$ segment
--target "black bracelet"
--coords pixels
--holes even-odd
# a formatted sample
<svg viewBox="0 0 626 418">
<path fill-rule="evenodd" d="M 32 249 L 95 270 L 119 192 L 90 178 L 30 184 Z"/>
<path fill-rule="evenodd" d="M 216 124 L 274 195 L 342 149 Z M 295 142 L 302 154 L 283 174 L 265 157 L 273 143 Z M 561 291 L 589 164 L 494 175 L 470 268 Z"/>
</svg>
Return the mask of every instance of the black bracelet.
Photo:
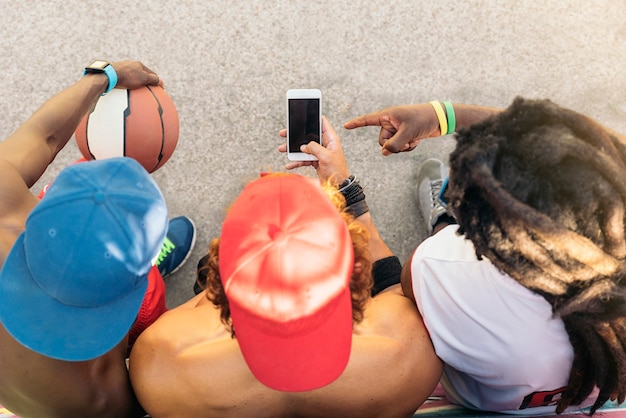
<svg viewBox="0 0 626 418">
<path fill-rule="evenodd" d="M 358 180 L 354 175 L 350 175 L 339 187 L 339 191 L 344 197 L 346 201 L 346 212 L 347 212 L 356 218 L 357 217 L 369 212 L 369 208 L 365 200 L 365 195 L 363 189 Z"/>
<path fill-rule="evenodd" d="M 372 275 L 374 282 L 374 286 L 372 289 L 372 296 L 391 286 L 401 282 L 401 278 L 402 266 L 397 256 L 391 256 L 375 261 L 372 267 Z"/>
<path fill-rule="evenodd" d="M 356 177 L 354 175 L 350 175 L 347 179 L 342 182 L 338 187 L 339 191 L 341 192 L 351 184 L 355 181 L 356 181 Z"/>
<path fill-rule="evenodd" d="M 353 216 L 355 218 L 357 218 L 362 215 L 370 211 L 366 201 L 362 200 L 358 202 L 346 207 L 346 212 Z"/>
<path fill-rule="evenodd" d="M 350 206 L 352 204 L 365 199 L 363 189 L 360 184 L 358 179 L 354 175 L 350 175 L 339 187 L 339 191 L 344 197 L 346 201 L 346 206 Z"/>
</svg>

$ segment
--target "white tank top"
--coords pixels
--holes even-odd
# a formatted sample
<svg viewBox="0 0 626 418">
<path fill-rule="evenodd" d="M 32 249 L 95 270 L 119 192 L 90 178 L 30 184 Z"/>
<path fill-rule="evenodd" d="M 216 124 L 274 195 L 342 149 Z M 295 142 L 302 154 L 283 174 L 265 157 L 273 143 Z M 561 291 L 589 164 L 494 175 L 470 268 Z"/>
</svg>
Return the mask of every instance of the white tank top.
<svg viewBox="0 0 626 418">
<path fill-rule="evenodd" d="M 545 299 L 522 286 L 509 276 L 501 273 L 488 259 L 478 260 L 472 242 L 456 234 L 458 225 L 450 225 L 425 241 L 417 248 L 412 259 L 411 270 L 414 296 L 432 340 L 437 354 L 445 364 L 442 385 L 451 401 L 472 409 L 515 414 L 532 415 L 554 412 L 561 393 L 567 385 L 573 357 L 573 351 L 562 321 L 552 317 L 551 307 Z M 575 410 L 592 405 L 597 395 L 597 388 L 582 404 L 567 410 Z"/>
</svg>

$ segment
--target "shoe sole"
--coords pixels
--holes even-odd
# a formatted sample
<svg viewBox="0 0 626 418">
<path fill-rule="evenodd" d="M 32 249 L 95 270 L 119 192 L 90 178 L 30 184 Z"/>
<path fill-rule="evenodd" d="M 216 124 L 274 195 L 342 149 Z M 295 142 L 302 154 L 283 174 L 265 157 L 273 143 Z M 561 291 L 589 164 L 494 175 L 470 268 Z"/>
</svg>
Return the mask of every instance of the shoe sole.
<svg viewBox="0 0 626 418">
<path fill-rule="evenodd" d="M 184 266 L 191 255 L 193 250 L 195 246 L 197 232 L 196 234 L 196 228 L 195 224 L 192 219 L 188 218 L 187 219 L 191 224 L 193 227 L 193 232 L 192 239 L 190 244 L 190 248 L 187 254 L 180 264 L 174 269 L 165 276 L 163 276 L 163 280 L 164 279 L 170 276 L 176 272 Z"/>
</svg>

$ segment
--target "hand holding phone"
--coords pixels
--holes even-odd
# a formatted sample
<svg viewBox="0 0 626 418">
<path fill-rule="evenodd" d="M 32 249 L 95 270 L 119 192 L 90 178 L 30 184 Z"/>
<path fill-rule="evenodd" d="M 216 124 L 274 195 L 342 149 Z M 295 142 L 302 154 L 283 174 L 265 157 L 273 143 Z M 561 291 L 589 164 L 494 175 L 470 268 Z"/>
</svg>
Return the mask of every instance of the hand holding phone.
<svg viewBox="0 0 626 418">
<path fill-rule="evenodd" d="M 336 185 L 340 184 L 348 177 L 350 173 L 347 166 L 340 139 L 335 130 L 326 117 L 322 116 L 322 144 L 313 144 L 309 143 L 307 146 L 307 152 L 316 156 L 316 159 L 311 161 L 289 161 L 285 166 L 285 170 L 292 170 L 303 167 L 313 167 L 316 172 L 322 184 L 329 180 Z M 282 153 L 287 153 L 287 143 L 285 142 L 278 146 L 278 151 Z M 286 129 L 281 129 L 278 133 L 280 137 L 285 138 L 287 134 Z"/>
<path fill-rule="evenodd" d="M 321 144 L 322 130 L 322 102 L 321 91 L 318 89 L 289 89 L 286 94 L 287 116 L 287 156 L 290 161 L 317 161 L 315 156 L 301 152 L 300 147 L 305 144 L 314 141 Z"/>
</svg>

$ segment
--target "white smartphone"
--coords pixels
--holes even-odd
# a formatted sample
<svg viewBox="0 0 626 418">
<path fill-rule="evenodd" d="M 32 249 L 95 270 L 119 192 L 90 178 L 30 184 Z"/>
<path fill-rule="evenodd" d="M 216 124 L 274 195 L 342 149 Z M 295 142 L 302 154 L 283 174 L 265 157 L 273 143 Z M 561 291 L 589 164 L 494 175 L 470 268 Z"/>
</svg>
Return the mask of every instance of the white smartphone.
<svg viewBox="0 0 626 418">
<path fill-rule="evenodd" d="M 322 97 L 320 89 L 289 89 L 286 94 L 287 120 L 287 156 L 290 161 L 315 161 L 318 159 L 312 155 L 301 152 L 300 149 L 301 145 L 314 141 L 321 144 L 322 130 Z"/>
</svg>

